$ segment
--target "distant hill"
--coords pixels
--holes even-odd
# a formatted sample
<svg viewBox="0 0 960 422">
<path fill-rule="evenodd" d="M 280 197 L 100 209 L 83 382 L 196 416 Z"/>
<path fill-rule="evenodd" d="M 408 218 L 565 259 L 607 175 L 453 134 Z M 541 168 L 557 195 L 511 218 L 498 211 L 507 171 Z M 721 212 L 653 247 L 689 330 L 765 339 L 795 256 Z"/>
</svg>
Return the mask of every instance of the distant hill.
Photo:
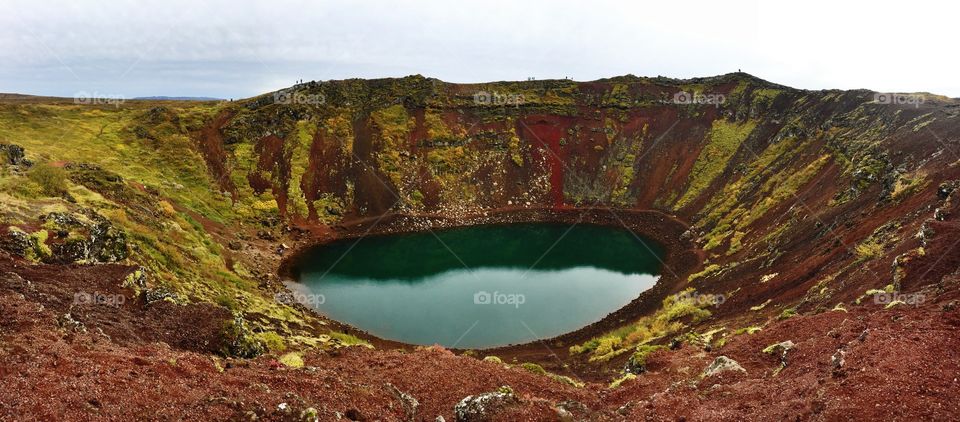
<svg viewBox="0 0 960 422">
<path fill-rule="evenodd" d="M 67 103 L 76 102 L 76 98 L 68 97 L 41 96 L 12 93 L 0 93 L 0 103 Z M 128 100 L 157 101 L 195 101 L 199 102 L 206 101 L 220 101 L 223 99 L 211 97 L 168 96 L 149 96 L 147 97 L 136 97 Z"/>
<path fill-rule="evenodd" d="M 136 97 L 132 99 L 137 100 L 158 100 L 181 101 L 217 101 L 222 100 L 221 98 L 207 97 L 201 97 L 179 96 L 150 96 L 146 97 Z"/>
</svg>

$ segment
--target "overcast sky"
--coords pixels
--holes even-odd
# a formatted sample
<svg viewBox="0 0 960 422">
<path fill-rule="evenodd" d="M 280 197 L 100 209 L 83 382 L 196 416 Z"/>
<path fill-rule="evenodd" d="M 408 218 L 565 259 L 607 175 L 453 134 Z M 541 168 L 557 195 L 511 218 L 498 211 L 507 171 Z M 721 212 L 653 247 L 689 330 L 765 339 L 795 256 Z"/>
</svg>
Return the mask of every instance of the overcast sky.
<svg viewBox="0 0 960 422">
<path fill-rule="evenodd" d="M 246 97 L 292 85 L 296 80 L 391 77 L 420 74 L 453 82 L 563 78 L 590 80 L 618 75 L 690 77 L 723 74 L 739 69 L 767 80 L 800 88 L 867 88 L 883 92 L 931 92 L 960 98 L 960 58 L 956 28 L 960 8 L 955 1 L 844 1 L 840 0 L 768 1 L 547 1 L 284 1 L 240 2 L 80 0 L 76 1 L 0 0 L 0 91 L 69 97 L 81 92 L 127 97 L 158 95 L 177 96 Z"/>
</svg>

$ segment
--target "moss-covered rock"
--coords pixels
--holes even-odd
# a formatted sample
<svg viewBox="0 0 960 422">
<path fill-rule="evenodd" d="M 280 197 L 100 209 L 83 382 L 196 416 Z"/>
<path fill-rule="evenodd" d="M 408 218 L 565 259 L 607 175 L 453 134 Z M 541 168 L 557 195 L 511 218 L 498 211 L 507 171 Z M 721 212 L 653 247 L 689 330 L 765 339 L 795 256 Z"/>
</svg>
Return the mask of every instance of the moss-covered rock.
<svg viewBox="0 0 960 422">
<path fill-rule="evenodd" d="M 248 328 L 247 323 L 242 314 L 236 313 L 232 319 L 227 321 L 223 327 L 222 334 L 226 344 L 221 352 L 223 355 L 228 356 L 244 358 L 251 358 L 256 357 L 264 353 L 265 349 L 263 345 L 256 337 L 252 331 Z"/>
</svg>

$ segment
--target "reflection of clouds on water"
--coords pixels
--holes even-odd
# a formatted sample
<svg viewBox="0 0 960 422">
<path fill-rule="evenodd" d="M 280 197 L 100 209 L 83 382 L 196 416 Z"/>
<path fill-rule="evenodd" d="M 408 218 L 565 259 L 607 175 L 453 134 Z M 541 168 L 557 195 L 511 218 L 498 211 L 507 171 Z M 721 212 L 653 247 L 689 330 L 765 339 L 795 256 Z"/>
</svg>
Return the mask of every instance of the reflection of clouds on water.
<svg viewBox="0 0 960 422">
<path fill-rule="evenodd" d="M 323 295 L 327 301 L 313 306 L 323 314 L 385 338 L 420 344 L 439 344 L 450 346 L 455 343 L 460 347 L 475 348 L 533 341 L 531 330 L 542 338 L 551 337 L 581 328 L 620 308 L 654 285 L 658 277 L 644 274 L 624 274 L 599 268 L 586 266 L 560 270 L 533 270 L 494 268 L 461 269 L 448 271 L 413 281 L 407 280 L 381 280 L 346 277 L 328 274 L 321 280 L 311 278 L 322 274 L 302 274 L 304 283 L 284 283 L 297 295 Z"/>
</svg>

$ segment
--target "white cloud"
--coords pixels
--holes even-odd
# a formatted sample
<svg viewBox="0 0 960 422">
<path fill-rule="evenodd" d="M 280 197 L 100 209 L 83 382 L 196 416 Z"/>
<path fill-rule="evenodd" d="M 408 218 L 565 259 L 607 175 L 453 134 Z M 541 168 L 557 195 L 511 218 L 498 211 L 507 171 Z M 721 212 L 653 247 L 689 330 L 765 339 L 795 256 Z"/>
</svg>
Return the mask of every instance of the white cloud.
<svg viewBox="0 0 960 422">
<path fill-rule="evenodd" d="M 0 0 L 0 90 L 66 96 L 78 90 L 120 92 L 130 95 L 209 95 L 238 98 L 285 86 L 297 79 L 400 76 L 417 73 L 456 82 L 561 77 L 588 80 L 628 73 L 682 77 L 703 76 L 742 70 L 772 81 L 801 88 L 868 88 L 883 91 L 928 91 L 960 97 L 960 83 L 955 75 L 960 58 L 952 52 L 955 37 L 950 28 L 959 7 L 950 2 L 835 1 L 767 2 L 758 0 L 645 2 L 627 1 L 424 1 L 420 2 L 354 1 L 193 2 L 184 0 L 51 2 Z"/>
</svg>

